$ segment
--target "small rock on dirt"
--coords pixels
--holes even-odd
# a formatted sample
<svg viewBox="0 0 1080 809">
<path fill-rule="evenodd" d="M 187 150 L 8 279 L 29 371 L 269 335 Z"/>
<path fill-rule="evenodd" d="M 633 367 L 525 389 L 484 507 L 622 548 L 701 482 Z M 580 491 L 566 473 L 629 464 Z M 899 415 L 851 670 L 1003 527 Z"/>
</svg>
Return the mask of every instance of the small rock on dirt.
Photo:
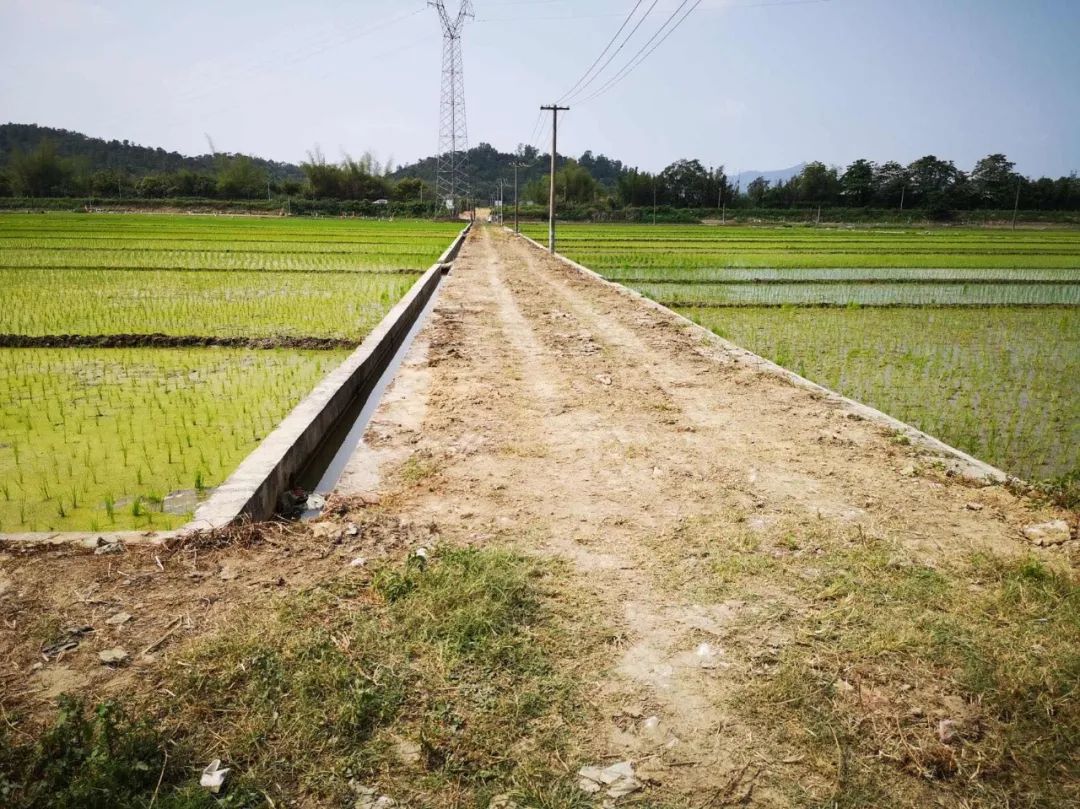
<svg viewBox="0 0 1080 809">
<path fill-rule="evenodd" d="M 1068 523 L 1064 520 L 1055 520 L 1043 523 L 1028 525 L 1023 530 L 1025 537 L 1038 546 L 1045 546 L 1063 544 L 1071 539 L 1071 532 Z"/>
<path fill-rule="evenodd" d="M 354 805 L 355 809 L 389 809 L 397 805 L 394 800 L 385 795 L 379 795 L 375 789 L 359 785 L 354 782 L 350 785 L 357 796 L 356 801 Z"/>
<path fill-rule="evenodd" d="M 597 382 L 604 386 L 611 386 L 613 381 L 610 375 L 604 374 L 598 374 L 593 377 Z"/>
<path fill-rule="evenodd" d="M 311 529 L 312 534 L 315 538 L 322 539 L 338 539 L 341 534 L 341 530 L 340 526 L 329 522 L 317 523 L 312 524 Z"/>
<path fill-rule="evenodd" d="M 94 551 L 95 555 L 103 555 L 121 553 L 125 550 L 124 544 L 120 541 L 108 540 L 100 536 L 97 541 L 97 545 Z"/>
<path fill-rule="evenodd" d="M 497 795 L 492 799 L 488 805 L 488 809 L 520 809 L 519 804 L 513 800 L 507 795 Z"/>
<path fill-rule="evenodd" d="M 132 620 L 133 616 L 126 612 L 121 611 L 114 614 L 107 619 L 106 623 L 113 626 L 121 626 Z"/>
<path fill-rule="evenodd" d="M 107 665 L 116 666 L 124 664 L 129 659 L 129 654 L 125 649 L 118 647 L 99 652 L 98 657 L 102 664 Z"/>
<path fill-rule="evenodd" d="M 585 766 L 578 771 L 579 779 L 578 785 L 581 790 L 590 794 L 595 794 L 602 791 L 610 798 L 619 798 L 624 797 L 642 789 L 644 785 L 635 777 L 631 761 L 622 761 L 602 769 L 595 766 Z"/>
<path fill-rule="evenodd" d="M 695 654 L 702 669 L 715 669 L 721 667 L 722 664 L 719 658 L 719 653 L 713 645 L 708 643 L 701 643 L 695 650 Z"/>
<path fill-rule="evenodd" d="M 398 740 L 394 746 L 395 752 L 399 760 L 406 765 L 412 765 L 420 762 L 422 755 L 422 750 L 419 744 L 408 740 Z"/>
<path fill-rule="evenodd" d="M 219 577 L 224 581 L 228 581 L 235 580 L 239 574 L 237 570 L 230 565 L 224 565 L 219 573 Z"/>
</svg>

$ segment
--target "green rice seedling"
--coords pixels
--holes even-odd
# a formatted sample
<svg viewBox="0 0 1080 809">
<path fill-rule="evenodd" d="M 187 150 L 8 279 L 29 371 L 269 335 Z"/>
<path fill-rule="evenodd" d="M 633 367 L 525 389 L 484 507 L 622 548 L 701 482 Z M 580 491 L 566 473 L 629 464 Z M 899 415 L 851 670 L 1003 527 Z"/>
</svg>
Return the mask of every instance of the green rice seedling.
<svg viewBox="0 0 1080 809">
<path fill-rule="evenodd" d="M 867 307 L 851 309 L 733 307 L 682 310 L 702 325 L 736 343 L 832 389 L 884 411 L 1012 473 L 1030 479 L 1054 479 L 1080 471 L 1080 307 L 953 309 Z"/>
<path fill-rule="evenodd" d="M 145 216 L 60 216 L 0 215 L 0 280 L 5 290 L 5 305 L 0 312 L 0 334 L 36 337 L 63 335 L 117 336 L 137 346 L 154 334 L 208 341 L 240 340 L 301 347 L 296 350 L 249 350 L 229 348 L 0 349 L 0 401 L 12 403 L 0 412 L 0 480 L 18 482 L 0 502 L 0 524 L 7 530 L 78 530 L 102 521 L 125 529 L 153 521 L 168 528 L 184 523 L 189 514 L 155 514 L 151 507 L 194 480 L 197 493 L 218 485 L 315 383 L 346 356 L 386 314 L 461 229 L 457 223 L 234 219 L 227 217 Z"/>
<path fill-rule="evenodd" d="M 116 505 L 141 495 L 140 509 L 145 509 L 149 497 L 192 486 L 198 475 L 204 491 L 220 483 L 258 443 L 251 433 L 253 422 L 274 426 L 324 376 L 347 356 L 347 351 L 250 351 L 235 349 L 0 349 L 0 400 L 14 403 L 0 412 L 0 480 L 17 481 L 35 495 L 29 498 L 13 488 L 11 501 L 0 498 L 0 524 L 7 530 L 85 530 L 93 518 L 122 529 L 142 526 L 144 518 Z M 64 425 L 55 424 L 41 406 L 43 399 L 69 397 L 67 421 L 84 420 L 84 439 L 72 445 L 64 436 Z M 152 395 L 166 380 L 174 380 L 187 403 L 180 409 L 173 405 L 180 397 L 157 399 Z M 73 393 L 88 374 L 97 379 L 89 397 L 77 403 Z M 188 514 L 155 515 L 155 525 L 174 528 L 187 520 Z M 55 494 L 65 491 L 63 519 L 57 514 Z M 104 419 L 95 415 L 101 402 L 109 402 Z M 72 507 L 66 494 L 75 486 L 77 507 Z M 186 448 L 186 433 L 197 452 Z M 17 464 L 15 446 L 21 447 Z M 182 418 L 188 426 L 178 430 Z"/>
</svg>

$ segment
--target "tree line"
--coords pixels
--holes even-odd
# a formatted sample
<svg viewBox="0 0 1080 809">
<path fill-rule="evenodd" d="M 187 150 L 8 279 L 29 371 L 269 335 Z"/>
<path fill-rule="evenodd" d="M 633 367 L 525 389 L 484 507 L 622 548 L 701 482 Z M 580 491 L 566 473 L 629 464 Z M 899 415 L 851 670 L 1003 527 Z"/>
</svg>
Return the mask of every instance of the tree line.
<svg viewBox="0 0 1080 809">
<path fill-rule="evenodd" d="M 1065 177 L 1030 179 L 1015 172 L 1015 164 L 1002 154 L 993 154 L 979 160 L 970 172 L 961 171 L 953 163 L 931 155 L 919 159 L 906 166 L 892 160 L 881 164 L 859 158 L 844 169 L 813 161 L 788 180 L 772 182 L 759 176 L 742 188 L 732 182 L 722 167 L 709 167 L 696 159 L 679 159 L 657 174 L 629 168 L 618 175 L 612 188 L 594 180 L 581 162 L 570 160 L 556 174 L 557 198 L 571 204 L 598 204 L 619 207 L 650 207 L 702 209 L 740 208 L 785 209 L 803 207 L 909 209 L 926 211 L 969 210 L 1007 210 L 1017 206 L 1026 210 L 1080 210 L 1080 180 L 1075 173 Z M 527 199 L 539 203 L 546 199 L 547 175 L 527 189 Z"/>
<path fill-rule="evenodd" d="M 425 192 L 428 202 L 434 202 L 434 191 L 417 179 L 391 180 L 388 166 L 383 166 L 368 153 L 357 159 L 347 156 L 340 163 L 329 163 L 317 148 L 299 168 L 299 178 L 276 176 L 254 158 L 239 154 L 217 154 L 206 169 L 152 170 L 139 175 L 115 167 L 86 171 L 77 158 L 63 157 L 52 139 L 44 139 L 31 151 L 14 150 L 0 170 L 0 197 L 78 197 L 155 199 L 186 198 L 231 200 L 249 200 L 282 197 L 368 201 L 387 200 L 423 200 Z"/>
<path fill-rule="evenodd" d="M 784 210 L 814 207 L 864 209 L 916 210 L 931 213 L 955 210 L 997 210 L 1080 211 L 1080 181 L 1077 176 L 1029 178 L 1019 174 L 1004 154 L 987 155 L 968 172 L 932 154 L 906 164 L 859 159 L 844 168 L 811 161 L 796 176 L 778 182 L 757 176 L 743 187 L 720 166 L 709 166 L 699 159 L 678 159 L 658 173 L 645 172 L 589 150 L 577 158 L 557 155 L 556 194 L 560 204 L 604 211 L 653 207 L 689 210 L 743 208 Z M 0 126 L 0 197 L 29 197 L 254 200 L 279 198 L 374 203 L 406 203 L 419 211 L 443 207 L 435 198 L 436 156 L 398 168 L 367 153 L 330 162 L 317 147 L 301 165 L 277 163 L 239 154 L 215 154 L 192 158 L 122 142 L 95 139 L 61 130 L 10 124 Z M 513 152 L 502 152 L 483 142 L 464 155 L 471 186 L 464 195 L 483 205 L 499 197 L 513 202 L 512 181 L 517 167 L 519 197 L 524 203 L 547 204 L 550 156 L 524 144 Z"/>
</svg>

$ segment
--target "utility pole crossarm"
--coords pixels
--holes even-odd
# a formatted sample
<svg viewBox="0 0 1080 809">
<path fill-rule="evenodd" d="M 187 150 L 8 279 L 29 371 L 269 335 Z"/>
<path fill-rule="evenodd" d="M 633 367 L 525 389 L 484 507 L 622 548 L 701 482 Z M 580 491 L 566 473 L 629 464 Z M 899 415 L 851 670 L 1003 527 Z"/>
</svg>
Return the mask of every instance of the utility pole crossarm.
<svg viewBox="0 0 1080 809">
<path fill-rule="evenodd" d="M 551 111 L 553 116 L 549 200 L 549 250 L 553 255 L 556 251 L 556 220 L 555 213 L 556 179 L 557 141 L 557 128 L 558 112 L 571 109 L 566 106 L 560 106 L 556 104 L 542 106 L 541 111 Z"/>
</svg>

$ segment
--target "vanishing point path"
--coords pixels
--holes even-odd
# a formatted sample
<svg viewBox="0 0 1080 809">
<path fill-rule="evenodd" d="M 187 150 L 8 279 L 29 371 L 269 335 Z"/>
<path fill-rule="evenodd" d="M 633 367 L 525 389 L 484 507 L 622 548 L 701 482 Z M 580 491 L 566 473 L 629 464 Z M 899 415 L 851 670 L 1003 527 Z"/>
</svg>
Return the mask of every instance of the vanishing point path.
<svg viewBox="0 0 1080 809">
<path fill-rule="evenodd" d="M 1009 558 L 1033 553 L 1022 527 L 1046 515 L 1000 486 L 982 486 L 947 474 L 895 434 L 828 399 L 752 366 L 678 319 L 598 282 L 498 228 L 483 225 L 472 230 L 428 320 L 338 488 L 345 495 L 378 489 L 387 508 L 405 520 L 438 525 L 443 542 L 477 546 L 496 544 L 561 562 L 590 619 L 608 633 L 605 648 L 580 650 L 598 721 L 591 752 L 600 766 L 629 759 L 655 799 L 690 805 L 788 805 L 792 782 L 825 790 L 844 765 L 786 745 L 782 726 L 764 735 L 743 719 L 736 701 L 739 685 L 768 673 L 787 644 L 799 643 L 798 617 L 809 608 L 806 596 L 831 554 L 855 552 L 872 544 L 895 556 L 895 565 L 935 567 L 982 552 Z M 862 699 L 873 687 L 842 682 Z M 772 563 L 781 564 L 784 575 L 768 575 Z M 932 700 L 924 724 L 935 724 Z"/>
</svg>

